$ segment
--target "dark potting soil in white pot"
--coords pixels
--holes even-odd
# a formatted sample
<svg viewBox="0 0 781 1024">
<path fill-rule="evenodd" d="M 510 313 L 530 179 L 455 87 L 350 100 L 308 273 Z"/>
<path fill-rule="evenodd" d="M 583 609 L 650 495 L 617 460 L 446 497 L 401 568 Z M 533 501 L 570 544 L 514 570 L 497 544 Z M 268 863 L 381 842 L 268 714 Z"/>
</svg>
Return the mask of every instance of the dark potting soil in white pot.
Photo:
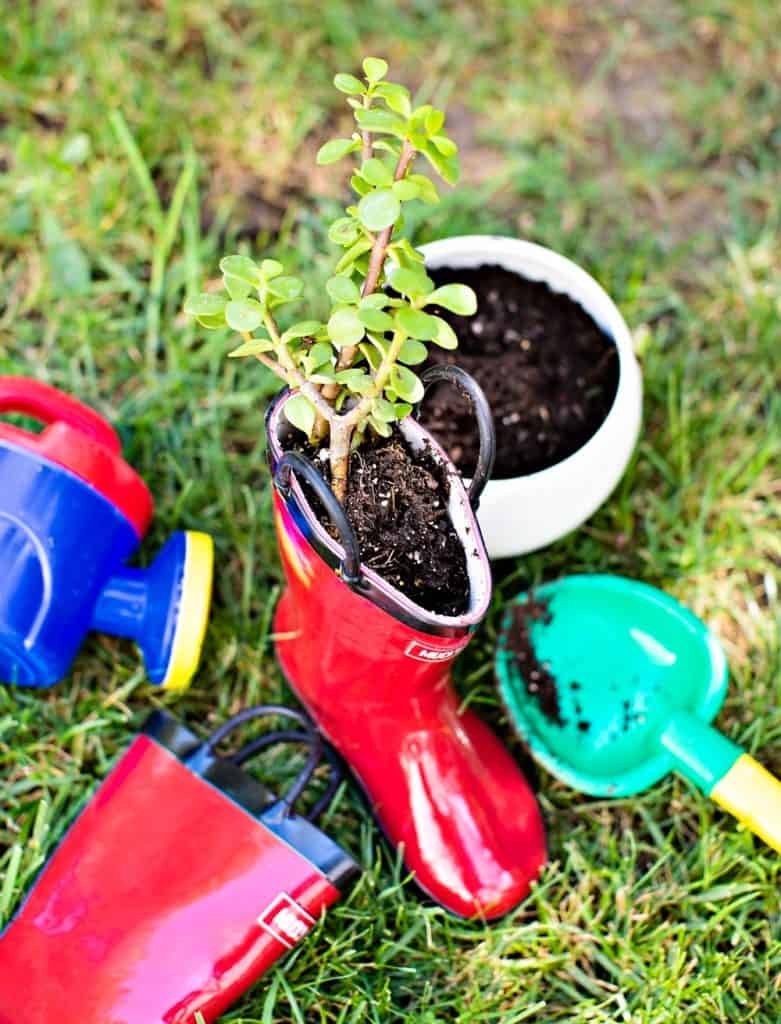
<svg viewBox="0 0 781 1024">
<path fill-rule="evenodd" d="M 483 265 L 475 268 L 430 268 L 429 273 L 438 286 L 455 281 L 472 286 L 478 297 L 478 313 L 468 318 L 441 309 L 431 310 L 449 321 L 459 338 L 459 348 L 453 352 L 432 347 L 428 363 L 457 363 L 481 384 L 491 406 L 497 434 L 497 452 L 493 479 L 520 477 L 544 470 L 573 454 L 595 434 L 608 414 L 616 395 L 619 376 L 618 354 L 613 339 L 600 328 L 580 304 L 566 294 L 552 290 L 545 281 L 533 281 L 500 266 Z M 478 439 L 468 401 L 453 385 L 439 384 L 422 406 L 421 423 L 436 437 L 463 475 L 470 476 L 477 462 Z"/>
</svg>

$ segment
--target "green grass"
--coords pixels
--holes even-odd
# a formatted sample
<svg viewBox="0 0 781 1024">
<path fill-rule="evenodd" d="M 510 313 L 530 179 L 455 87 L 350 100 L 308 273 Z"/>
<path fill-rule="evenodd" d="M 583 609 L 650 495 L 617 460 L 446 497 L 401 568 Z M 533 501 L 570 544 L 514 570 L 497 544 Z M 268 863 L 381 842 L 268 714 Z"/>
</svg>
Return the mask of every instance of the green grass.
<svg viewBox="0 0 781 1024">
<path fill-rule="evenodd" d="M 225 339 L 197 332 L 179 313 L 185 296 L 213 274 L 219 254 L 237 245 L 281 257 L 304 272 L 315 313 L 331 256 L 319 216 L 333 211 L 343 183 L 313 166 L 314 151 L 345 114 L 329 83 L 333 70 L 352 70 L 366 51 L 388 56 L 395 76 L 450 107 L 456 134 L 464 144 L 465 184 L 416 229 L 419 240 L 468 231 L 512 232 L 551 246 L 584 264 L 614 296 L 635 333 L 646 376 L 645 428 L 636 459 L 614 496 L 583 530 L 545 551 L 501 567 L 492 614 L 457 668 L 462 693 L 511 740 L 494 692 L 490 655 L 502 601 L 533 580 L 586 569 L 624 573 L 665 587 L 707 619 L 726 645 L 733 676 L 720 727 L 781 773 L 781 662 L 779 651 L 781 380 L 781 56 L 781 8 L 772 0 L 690 0 L 639 5 L 485 0 L 479 3 L 230 2 L 198 0 L 120 4 L 21 0 L 0 23 L 0 368 L 44 379 L 86 399 L 120 426 L 127 455 L 152 486 L 158 508 L 145 559 L 175 527 L 208 529 L 218 546 L 215 606 L 201 671 L 189 695 L 175 702 L 147 687 L 134 649 L 103 637 L 90 638 L 67 680 L 47 693 L 1 688 L 0 912 L 10 915 L 72 815 L 154 704 L 164 704 L 204 729 L 249 703 L 290 698 L 274 662 L 268 622 L 281 580 L 272 529 L 262 423 L 272 384 L 257 368 L 224 360 Z M 540 795 L 550 836 L 550 862 L 536 891 L 516 914 L 491 928 L 455 920 L 420 901 L 353 790 L 345 786 L 327 824 L 365 866 L 364 879 L 315 934 L 225 1017 L 233 1022 L 624 1022 L 654 1024 L 777 1020 L 781 1017 L 780 860 L 677 777 L 632 800 L 596 801 L 576 795 L 541 772 Z"/>
</svg>

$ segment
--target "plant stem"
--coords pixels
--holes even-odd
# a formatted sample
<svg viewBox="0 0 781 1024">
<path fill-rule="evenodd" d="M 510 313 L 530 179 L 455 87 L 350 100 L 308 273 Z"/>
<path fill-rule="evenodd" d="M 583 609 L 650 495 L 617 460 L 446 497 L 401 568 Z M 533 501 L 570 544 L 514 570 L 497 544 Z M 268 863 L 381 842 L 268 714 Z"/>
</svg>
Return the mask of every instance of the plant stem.
<svg viewBox="0 0 781 1024">
<path fill-rule="evenodd" d="M 329 433 L 329 421 L 317 409 L 314 427 L 313 427 L 311 440 L 317 445 L 323 442 Z"/>
<path fill-rule="evenodd" d="M 378 235 L 374 246 L 371 252 L 369 266 L 362 290 L 362 297 L 370 294 L 376 290 L 383 266 L 388 245 L 390 241 L 394 225 L 390 225 Z M 394 175 L 394 180 L 398 181 L 403 178 L 415 153 L 414 147 L 406 138 L 403 143 L 402 148 Z"/>
<path fill-rule="evenodd" d="M 368 271 L 361 292 L 363 298 L 375 291 L 379 282 L 387 251 L 392 236 L 393 226 L 392 224 L 377 235 L 371 254 Z M 394 180 L 398 181 L 404 177 L 415 154 L 415 147 L 405 138 L 394 175 Z M 354 362 L 357 351 L 357 346 L 345 346 L 341 350 L 337 365 L 337 370 L 342 370 L 350 367 Z"/>
<path fill-rule="evenodd" d="M 365 129 L 361 129 L 362 151 L 362 162 L 366 162 L 372 155 L 372 148 L 371 133 Z M 368 110 L 371 106 L 371 98 L 365 95 L 364 94 L 363 103 L 363 107 Z"/>
<path fill-rule="evenodd" d="M 329 449 L 329 461 L 331 472 L 331 487 L 338 501 L 343 505 L 346 497 L 349 461 L 351 442 L 355 427 L 349 415 L 338 415 L 330 422 Z"/>
<path fill-rule="evenodd" d="M 287 369 L 295 369 L 295 364 L 282 341 L 275 320 L 268 310 L 264 308 L 263 319 L 264 324 L 275 347 L 275 353 L 280 363 Z"/>
<path fill-rule="evenodd" d="M 291 388 L 296 388 L 300 391 L 311 401 L 318 413 L 328 424 L 338 417 L 333 408 L 323 397 L 318 390 L 317 386 L 308 381 L 294 365 L 285 366 L 265 353 L 255 353 L 255 358 L 270 370 Z M 243 332 L 242 336 L 245 341 L 252 341 L 251 335 Z"/>
<path fill-rule="evenodd" d="M 330 422 L 329 460 L 331 471 L 331 485 L 338 500 L 343 504 L 346 497 L 350 451 L 352 438 L 356 428 L 369 413 L 374 400 L 382 391 L 394 365 L 407 335 L 402 331 L 395 331 L 389 347 L 376 374 L 372 391 L 347 413 L 336 415 Z"/>
</svg>

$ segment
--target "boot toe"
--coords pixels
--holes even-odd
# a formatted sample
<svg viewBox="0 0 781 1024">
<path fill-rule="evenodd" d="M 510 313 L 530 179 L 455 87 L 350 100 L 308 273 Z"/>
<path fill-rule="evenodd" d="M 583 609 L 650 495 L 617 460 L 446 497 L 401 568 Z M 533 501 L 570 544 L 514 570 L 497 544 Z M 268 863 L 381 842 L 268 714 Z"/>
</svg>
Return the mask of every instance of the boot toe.
<svg viewBox="0 0 781 1024">
<path fill-rule="evenodd" d="M 524 776 L 490 731 L 477 721 L 465 723 L 462 717 L 460 724 L 476 725 L 471 737 L 479 747 L 464 743 L 465 734 L 452 731 L 419 735 L 407 747 L 402 762 L 408 806 L 412 813 L 385 828 L 390 835 L 403 839 L 406 863 L 415 873 L 416 881 L 430 897 L 458 916 L 491 919 L 503 916 L 523 901 L 544 864 L 546 851 L 544 829 L 536 799 Z"/>
</svg>

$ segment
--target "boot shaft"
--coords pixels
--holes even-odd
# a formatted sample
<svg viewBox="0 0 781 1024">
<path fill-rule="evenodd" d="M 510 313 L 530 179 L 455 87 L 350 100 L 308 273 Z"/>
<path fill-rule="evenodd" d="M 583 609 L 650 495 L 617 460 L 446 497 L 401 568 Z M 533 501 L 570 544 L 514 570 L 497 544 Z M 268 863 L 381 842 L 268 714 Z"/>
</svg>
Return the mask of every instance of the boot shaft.
<svg viewBox="0 0 781 1024">
<path fill-rule="evenodd" d="M 196 1010 L 210 1023 L 279 958 L 303 938 L 354 875 L 357 867 L 336 844 L 230 760 L 218 757 L 177 721 L 158 712 L 122 757 L 62 840 L 14 920 L 0 937 L 0 1024 L 77 1024 L 107 1022 L 131 1024 L 193 1021 Z"/>
<path fill-rule="evenodd" d="M 488 608 L 491 586 L 490 570 L 477 524 L 461 480 L 451 472 L 449 513 L 465 550 L 470 586 L 469 607 L 462 616 L 443 616 L 428 611 L 391 586 L 371 570 L 361 565 L 360 578 L 354 585 L 345 582 L 339 570 L 345 556 L 344 548 L 320 524 L 294 475 L 286 492 L 274 488 L 275 524 L 288 587 L 278 621 L 278 644 L 296 644 L 296 660 L 312 690 L 318 703 L 358 699 L 372 702 L 414 696 L 437 688 L 438 681 L 448 678 L 450 663 L 465 646 Z M 282 396 L 272 409 L 268 423 L 270 458 L 273 473 L 283 452 L 280 440 Z M 443 452 L 422 428 L 410 419 L 401 424 L 408 442 L 415 448 L 427 443 L 438 458 L 446 460 Z"/>
</svg>

